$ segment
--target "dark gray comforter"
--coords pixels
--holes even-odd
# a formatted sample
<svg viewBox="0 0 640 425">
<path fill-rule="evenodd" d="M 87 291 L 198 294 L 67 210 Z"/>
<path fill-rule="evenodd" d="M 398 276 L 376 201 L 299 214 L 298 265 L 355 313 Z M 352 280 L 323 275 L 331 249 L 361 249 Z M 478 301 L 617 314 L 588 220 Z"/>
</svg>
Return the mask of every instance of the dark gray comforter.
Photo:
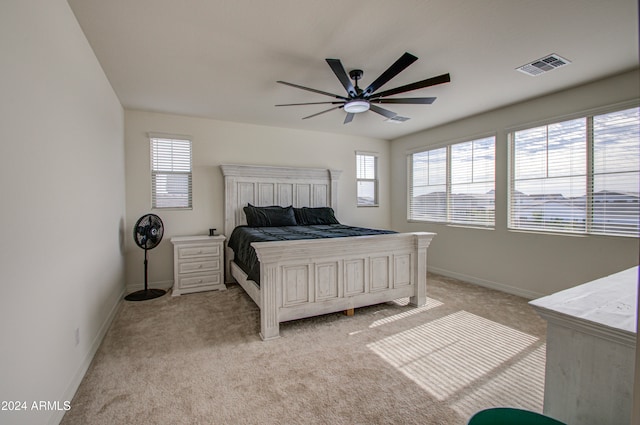
<svg viewBox="0 0 640 425">
<path fill-rule="evenodd" d="M 252 242 L 310 239 L 347 237 L 352 236 L 364 236 L 395 233 L 394 231 L 356 227 L 339 224 L 332 224 L 328 225 L 291 226 L 275 227 L 258 227 L 240 226 L 235 228 L 228 242 L 228 246 L 234 251 L 234 262 L 247 274 L 248 278 L 259 284 L 260 280 L 260 265 L 255 250 L 250 246 Z"/>
</svg>

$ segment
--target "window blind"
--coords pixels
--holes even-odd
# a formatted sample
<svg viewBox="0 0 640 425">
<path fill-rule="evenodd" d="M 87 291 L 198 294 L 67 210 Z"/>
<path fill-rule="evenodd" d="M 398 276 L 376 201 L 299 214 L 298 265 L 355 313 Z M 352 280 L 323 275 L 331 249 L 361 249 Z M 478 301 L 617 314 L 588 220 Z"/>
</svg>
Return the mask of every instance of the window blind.
<svg viewBox="0 0 640 425">
<path fill-rule="evenodd" d="M 470 141 L 453 144 L 444 147 L 416 153 L 410 155 L 411 177 L 409 189 L 409 220 L 430 221 L 475 226 L 495 226 L 495 136 Z"/>
<path fill-rule="evenodd" d="M 451 163 L 450 216 L 449 221 L 453 223 L 480 226 L 493 226 L 495 222 L 495 147 L 494 136 L 468 142 L 451 145 Z"/>
<path fill-rule="evenodd" d="M 583 231 L 585 226 L 586 208 L 586 134 L 586 118 L 572 120 L 515 132 L 513 138 L 513 166 L 514 176 L 511 187 L 511 210 L 510 219 L 511 227 L 520 229 L 562 231 Z"/>
<path fill-rule="evenodd" d="M 409 196 L 410 200 L 409 209 L 409 219 L 414 220 L 441 222 L 447 222 L 447 148 L 439 148 L 437 149 L 415 153 L 411 157 L 411 182 L 409 190 Z"/>
<path fill-rule="evenodd" d="M 357 190 L 357 206 L 373 206 L 378 205 L 378 191 L 377 162 L 377 158 L 375 155 L 363 154 L 356 154 L 356 168 Z"/>
<path fill-rule="evenodd" d="M 592 129 L 593 149 L 593 178 L 589 187 L 588 197 L 591 201 L 590 233 L 598 234 L 627 235 L 638 236 L 640 223 L 638 188 L 640 181 L 640 107 L 612 113 L 594 116 Z"/>
<path fill-rule="evenodd" d="M 152 208 L 192 208 L 192 157 L 191 140 L 160 138 L 151 138 L 152 186 Z"/>
<path fill-rule="evenodd" d="M 512 161 L 510 185 L 509 227 L 515 229 L 561 232 L 638 236 L 638 187 L 640 175 L 639 107 L 622 111 L 580 118 L 514 132 L 511 136 Z"/>
</svg>

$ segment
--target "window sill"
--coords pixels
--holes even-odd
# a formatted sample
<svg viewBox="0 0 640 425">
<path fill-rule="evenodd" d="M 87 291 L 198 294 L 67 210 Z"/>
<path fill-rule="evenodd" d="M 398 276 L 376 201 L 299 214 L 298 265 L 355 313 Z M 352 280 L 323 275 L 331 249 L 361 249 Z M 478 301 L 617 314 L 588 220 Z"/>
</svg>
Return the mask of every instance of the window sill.
<svg viewBox="0 0 640 425">
<path fill-rule="evenodd" d="M 519 229 L 507 228 L 508 231 L 514 233 L 533 234 L 537 235 L 554 236 L 564 236 L 578 238 L 596 237 L 613 238 L 633 238 L 638 239 L 640 236 L 638 235 L 611 234 L 601 234 L 581 233 L 544 231 L 531 229 Z"/>
</svg>

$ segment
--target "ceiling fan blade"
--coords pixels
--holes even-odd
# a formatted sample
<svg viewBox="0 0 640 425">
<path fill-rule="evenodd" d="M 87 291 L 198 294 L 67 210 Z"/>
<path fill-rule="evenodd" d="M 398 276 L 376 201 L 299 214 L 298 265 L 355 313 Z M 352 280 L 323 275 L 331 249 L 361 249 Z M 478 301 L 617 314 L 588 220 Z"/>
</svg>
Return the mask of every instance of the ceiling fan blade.
<svg viewBox="0 0 640 425">
<path fill-rule="evenodd" d="M 317 102 L 299 103 L 281 104 L 273 105 L 277 107 L 280 106 L 292 106 L 309 105 L 328 104 L 343 104 L 346 102 L 340 101 L 336 101 L 330 102 L 332 101 L 329 101 L 325 102 Z"/>
<path fill-rule="evenodd" d="M 384 98 L 379 98 L 370 101 L 375 103 L 398 104 L 432 104 L 436 99 L 436 97 L 426 97 L 422 98 L 390 98 L 392 99 Z"/>
<path fill-rule="evenodd" d="M 329 65 L 335 74 L 346 90 L 350 97 L 355 97 L 357 94 L 346 71 L 343 66 L 339 59 L 326 59 L 326 61 Z"/>
<path fill-rule="evenodd" d="M 351 122 L 352 121 L 355 114 L 353 113 L 347 113 L 343 124 L 347 124 Z"/>
<path fill-rule="evenodd" d="M 311 88 L 310 88 L 295 84 L 282 81 L 278 81 L 276 82 L 282 84 L 286 85 L 304 90 L 310 91 L 316 93 L 325 95 L 340 99 L 347 100 L 349 99 L 346 97 L 327 92 Z"/>
<path fill-rule="evenodd" d="M 418 59 L 417 57 L 406 52 L 382 74 L 364 90 L 364 96 L 368 97 L 390 80 Z"/>
<path fill-rule="evenodd" d="M 333 107 L 329 109 L 319 112 L 309 116 L 304 117 L 301 119 L 306 119 L 314 117 L 325 113 L 336 109 L 342 108 L 342 105 L 334 107 Z"/>
<path fill-rule="evenodd" d="M 398 114 L 396 113 L 388 110 L 377 106 L 376 105 L 370 104 L 370 110 L 384 116 L 388 118 L 392 118 L 396 116 Z"/>
<path fill-rule="evenodd" d="M 381 97 L 389 96 L 406 92 L 436 85 L 450 82 L 450 75 L 448 74 L 444 74 L 424 80 L 392 89 L 382 92 L 373 95 L 371 100 L 377 99 Z"/>
</svg>

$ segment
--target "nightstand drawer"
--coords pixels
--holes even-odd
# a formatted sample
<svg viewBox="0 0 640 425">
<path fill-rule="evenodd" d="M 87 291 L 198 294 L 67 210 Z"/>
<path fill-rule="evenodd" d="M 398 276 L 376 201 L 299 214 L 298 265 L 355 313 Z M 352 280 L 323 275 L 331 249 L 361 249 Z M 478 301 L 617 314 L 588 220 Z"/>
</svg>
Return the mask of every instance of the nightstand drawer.
<svg viewBox="0 0 640 425">
<path fill-rule="evenodd" d="M 219 257 L 214 257 L 204 261 L 190 262 L 183 262 L 179 263 L 178 270 L 179 274 L 187 273 L 191 273 L 205 271 L 215 271 L 220 270 L 221 266 Z"/>
<path fill-rule="evenodd" d="M 182 247 L 178 249 L 178 258 L 181 259 L 194 258 L 206 256 L 220 256 L 220 245 L 207 245 L 205 246 L 198 246 Z"/>
<path fill-rule="evenodd" d="M 199 276 L 179 277 L 179 288 L 184 289 L 194 288 L 203 286 L 218 285 L 221 283 L 221 273 L 215 273 Z"/>
</svg>

